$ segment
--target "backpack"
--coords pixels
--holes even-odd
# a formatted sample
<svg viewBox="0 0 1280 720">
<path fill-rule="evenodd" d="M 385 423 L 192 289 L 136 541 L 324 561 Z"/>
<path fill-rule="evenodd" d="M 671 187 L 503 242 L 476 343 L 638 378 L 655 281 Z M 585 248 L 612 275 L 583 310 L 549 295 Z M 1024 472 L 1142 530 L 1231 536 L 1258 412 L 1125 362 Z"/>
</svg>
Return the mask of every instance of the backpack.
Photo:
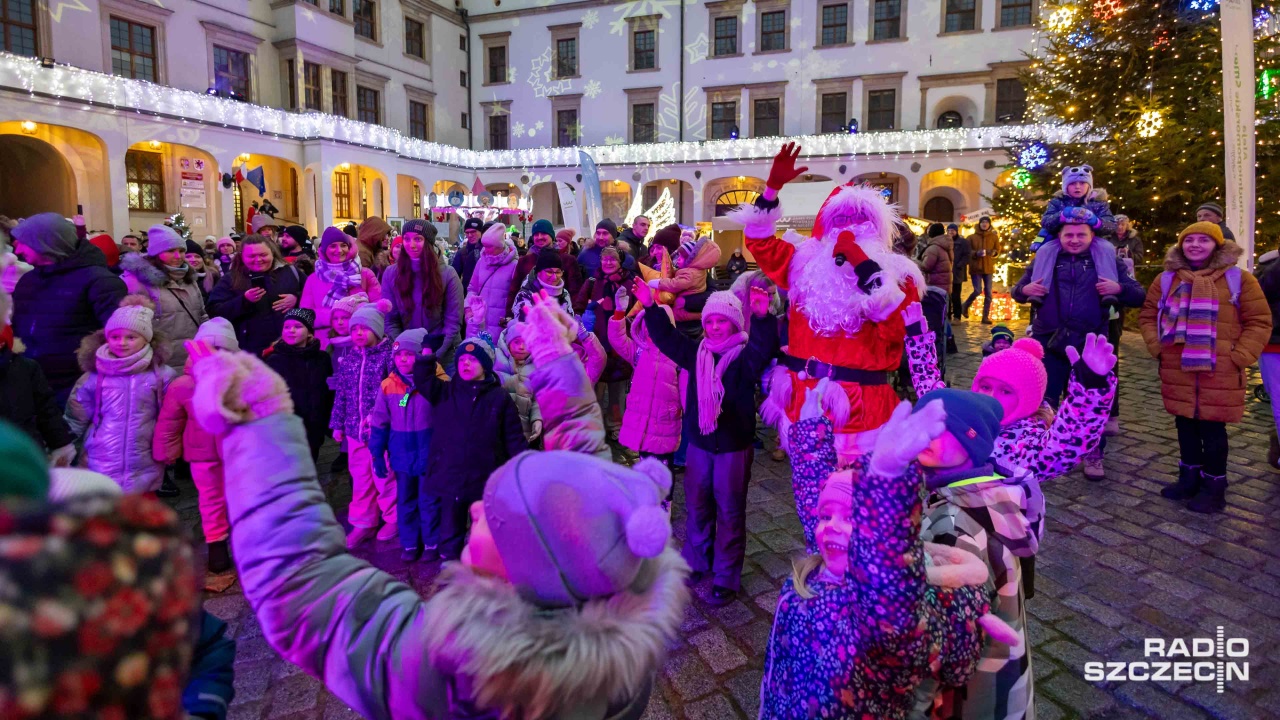
<svg viewBox="0 0 1280 720">
<path fill-rule="evenodd" d="M 1227 281 L 1230 294 L 1230 301 L 1239 313 L 1242 279 L 1241 270 L 1237 265 L 1227 269 L 1224 276 Z M 1164 314 L 1168 306 L 1167 298 L 1177 271 L 1164 271 L 1161 275 L 1161 291 L 1158 309 L 1157 328 L 1161 327 Z"/>
</svg>

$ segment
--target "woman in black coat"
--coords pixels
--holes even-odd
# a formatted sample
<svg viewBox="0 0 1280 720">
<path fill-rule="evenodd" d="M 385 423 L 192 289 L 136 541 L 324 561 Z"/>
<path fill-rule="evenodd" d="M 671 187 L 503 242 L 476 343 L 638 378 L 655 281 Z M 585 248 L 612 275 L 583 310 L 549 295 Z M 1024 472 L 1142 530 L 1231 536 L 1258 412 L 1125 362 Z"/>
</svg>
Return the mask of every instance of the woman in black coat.
<svg viewBox="0 0 1280 720">
<path fill-rule="evenodd" d="M 242 250 L 234 259 L 231 268 L 210 294 L 207 308 L 209 315 L 227 318 L 235 327 L 241 350 L 259 355 L 281 336 L 285 312 L 297 306 L 302 291 L 304 276 L 297 268 L 285 263 L 276 244 L 265 237 L 253 235 L 244 238 Z"/>
</svg>

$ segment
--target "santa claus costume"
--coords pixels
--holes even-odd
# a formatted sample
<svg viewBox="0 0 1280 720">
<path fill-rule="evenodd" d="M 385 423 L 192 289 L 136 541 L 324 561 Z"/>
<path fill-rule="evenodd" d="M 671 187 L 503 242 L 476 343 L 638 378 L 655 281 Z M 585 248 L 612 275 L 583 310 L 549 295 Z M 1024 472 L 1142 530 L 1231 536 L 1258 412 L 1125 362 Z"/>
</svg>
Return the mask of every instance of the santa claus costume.
<svg viewBox="0 0 1280 720">
<path fill-rule="evenodd" d="M 844 393 L 827 393 L 824 403 L 840 434 L 837 445 L 844 461 L 858 453 L 855 434 L 880 427 L 889 417 L 898 400 L 891 384 L 891 373 L 900 366 L 906 333 L 900 311 L 917 299 L 925 283 L 914 261 L 892 253 L 892 240 L 899 215 L 896 206 L 889 204 L 876 188 L 851 182 L 835 188 L 824 202 L 816 218 L 811 238 L 790 231 L 778 238 L 774 228 L 781 214 L 777 191 L 808 169 L 794 167 L 801 148 L 788 142 L 774 159 L 765 191 L 753 205 L 743 205 L 730 215 L 743 224 L 747 247 L 764 273 L 790 294 L 789 344 L 769 380 L 770 402 L 779 404 L 790 421 L 797 420 L 806 390 L 825 377 L 837 382 Z"/>
</svg>

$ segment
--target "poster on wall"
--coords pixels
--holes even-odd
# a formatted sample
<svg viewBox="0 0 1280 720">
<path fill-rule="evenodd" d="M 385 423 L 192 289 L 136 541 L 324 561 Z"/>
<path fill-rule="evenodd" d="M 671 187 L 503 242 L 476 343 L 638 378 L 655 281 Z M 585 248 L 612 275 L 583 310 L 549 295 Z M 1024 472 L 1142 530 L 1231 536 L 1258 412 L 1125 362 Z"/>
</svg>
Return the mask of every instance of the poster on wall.
<svg viewBox="0 0 1280 720">
<path fill-rule="evenodd" d="M 180 190 L 180 205 L 184 208 L 206 208 L 206 192 L 203 187 L 199 188 L 182 187 Z"/>
</svg>

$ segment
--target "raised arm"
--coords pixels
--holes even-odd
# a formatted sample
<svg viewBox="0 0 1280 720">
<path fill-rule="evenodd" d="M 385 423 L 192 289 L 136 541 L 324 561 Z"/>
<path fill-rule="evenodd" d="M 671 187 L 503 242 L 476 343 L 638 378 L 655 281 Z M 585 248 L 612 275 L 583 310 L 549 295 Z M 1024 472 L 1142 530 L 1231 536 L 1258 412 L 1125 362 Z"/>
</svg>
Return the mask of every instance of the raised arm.
<svg viewBox="0 0 1280 720">
<path fill-rule="evenodd" d="M 650 338 L 658 350 L 682 368 L 691 372 L 696 371 L 697 343 L 676 329 L 665 312 L 655 305 L 649 305 L 644 312 L 644 321 Z"/>
<path fill-rule="evenodd" d="M 544 446 L 548 450 L 568 450 L 594 455 L 606 460 L 612 460 L 612 452 L 607 444 L 602 414 L 586 370 L 573 351 L 571 345 L 577 323 L 558 307 L 553 300 L 543 297 L 536 300 L 530 311 L 526 337 L 535 368 L 528 383 L 540 410 L 543 427 Z"/>
<path fill-rule="evenodd" d="M 937 353 L 936 333 L 928 329 L 927 321 L 924 317 L 921 303 L 909 303 L 902 313 L 903 320 L 906 327 L 905 346 L 912 383 L 918 397 L 936 389 L 945 388 L 946 385 L 940 374 Z"/>
<path fill-rule="evenodd" d="M 805 402 L 801 410 L 800 419 L 788 427 L 788 448 L 792 466 L 792 477 L 797 513 L 805 535 L 806 553 L 815 554 L 819 552 L 815 537 L 817 521 L 817 505 L 822 483 L 838 468 L 833 422 L 822 414 L 821 399 L 829 380 L 825 378 L 819 382 L 819 387 L 807 391 Z"/>
</svg>

